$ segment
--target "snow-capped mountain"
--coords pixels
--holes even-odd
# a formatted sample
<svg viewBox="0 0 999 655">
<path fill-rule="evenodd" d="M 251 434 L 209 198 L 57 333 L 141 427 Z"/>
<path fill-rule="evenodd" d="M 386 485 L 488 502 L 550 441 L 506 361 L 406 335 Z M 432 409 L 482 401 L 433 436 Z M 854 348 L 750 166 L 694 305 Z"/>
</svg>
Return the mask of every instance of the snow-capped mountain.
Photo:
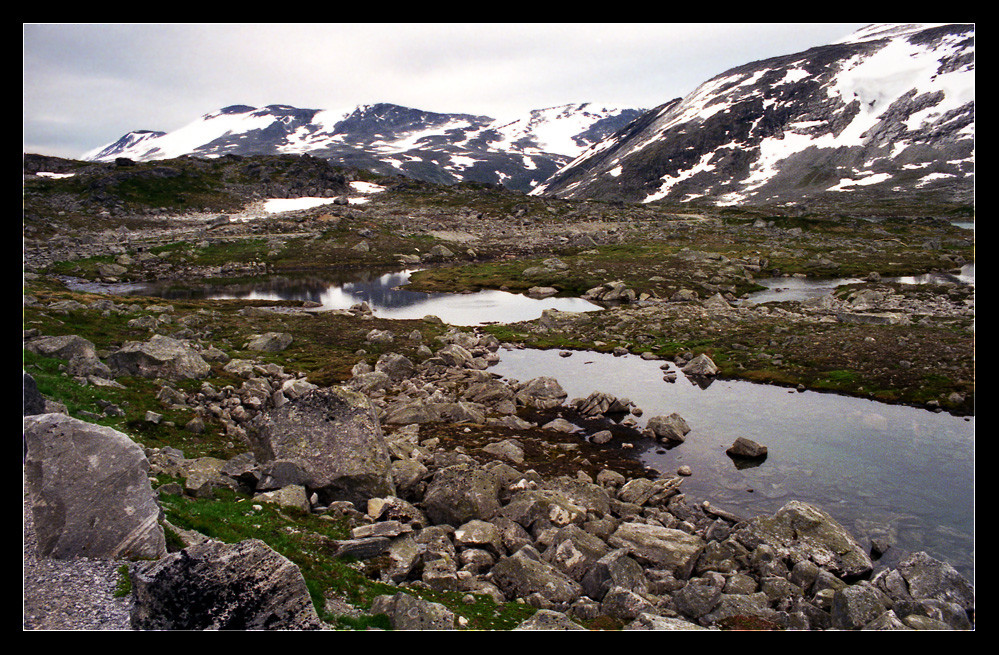
<svg viewBox="0 0 999 655">
<path fill-rule="evenodd" d="M 449 184 L 462 181 L 500 183 L 513 190 L 528 191 L 590 146 L 621 128 L 645 110 L 598 107 L 587 103 L 536 110 L 518 120 L 506 122 L 483 116 L 435 113 L 385 103 L 359 106 L 348 112 L 297 108 L 285 105 L 270 105 L 262 108 L 234 105 L 206 115 L 171 133 L 143 131 L 132 132 L 113 143 L 83 154 L 82 160 L 107 162 L 119 157 L 142 161 L 190 155 L 209 157 L 231 154 L 308 154 L 341 165 L 354 166 L 384 174 L 399 174 L 418 179 Z"/>
<path fill-rule="evenodd" d="M 530 193 L 536 195 L 643 202 L 704 200 L 718 204 L 796 202 L 806 199 L 865 195 L 870 198 L 931 197 L 947 201 L 974 202 L 974 24 L 871 25 L 838 42 L 799 53 L 746 64 L 713 77 L 684 98 L 672 100 L 648 112 L 618 133 L 596 144 Z"/>
</svg>

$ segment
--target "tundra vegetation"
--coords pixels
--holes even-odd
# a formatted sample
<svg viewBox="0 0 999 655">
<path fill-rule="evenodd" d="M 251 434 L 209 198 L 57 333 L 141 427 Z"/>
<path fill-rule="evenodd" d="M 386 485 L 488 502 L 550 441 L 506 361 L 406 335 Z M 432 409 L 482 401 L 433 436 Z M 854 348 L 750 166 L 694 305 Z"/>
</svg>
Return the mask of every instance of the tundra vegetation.
<svg viewBox="0 0 999 655">
<path fill-rule="evenodd" d="M 164 400 L 165 386 L 182 395 L 243 386 L 247 378 L 226 363 L 245 360 L 321 387 L 351 383 L 360 370 L 372 370 L 390 353 L 418 362 L 460 332 L 530 347 L 630 352 L 683 362 L 705 353 L 719 368 L 718 376 L 827 391 L 974 414 L 974 287 L 956 284 L 903 285 L 892 278 L 956 270 L 975 261 L 973 232 L 954 225 L 954 219 L 973 220 L 973 208 L 891 202 L 853 207 L 818 202 L 780 207 L 717 207 L 693 204 L 632 205 L 533 197 L 475 183 L 444 186 L 341 169 L 307 157 L 184 158 L 152 163 L 93 164 L 28 157 L 25 167 L 73 174 L 64 178 L 24 177 L 24 337 L 77 335 L 94 345 L 98 360 L 156 333 L 193 342 L 213 353 L 206 376 L 171 381 L 134 374 L 116 375 L 113 384 L 98 384 L 61 355 L 24 348 L 23 366 L 45 398 L 63 405 L 68 415 L 124 432 L 146 449 L 178 449 L 187 458 L 231 459 L 247 451 L 247 443 L 218 416 Z M 552 316 L 522 323 L 456 329 L 436 319 L 392 320 L 357 311 L 311 312 L 307 301 L 205 300 L 176 293 L 169 299 L 101 292 L 69 283 L 69 278 L 107 284 L 169 280 L 178 291 L 205 283 L 231 283 L 350 270 L 387 270 L 414 267 L 412 290 L 462 292 L 493 288 L 521 292 L 546 286 L 559 295 L 601 297 L 615 284 L 626 292 L 584 318 Z M 206 496 L 160 493 L 171 551 L 185 543 L 179 531 L 192 530 L 228 543 L 258 538 L 299 566 L 321 619 L 340 628 L 387 627 L 384 618 L 367 613 L 374 599 L 400 589 L 380 576 L 384 561 L 329 557 L 331 546 L 350 537 L 351 519 L 274 504 L 255 502 L 237 490 L 218 489 Z M 485 447 L 516 435 L 526 439 L 524 467 L 546 477 L 583 473 L 594 479 L 607 468 L 638 477 L 645 472 L 618 450 L 562 448 L 568 456 L 552 457 L 552 445 L 573 443 L 571 435 L 462 421 L 421 423 L 419 440 L 484 460 L 495 459 Z M 513 629 L 538 609 L 527 604 L 416 585 L 406 591 L 448 607 L 471 629 Z M 756 279 L 775 276 L 856 279 L 820 302 L 776 302 L 750 307 L 739 301 L 761 287 Z M 330 202 L 310 209 L 267 214 L 259 203 L 268 197 L 317 196 L 317 188 Z M 256 337 L 273 333 L 294 336 L 289 346 L 270 350 L 249 347 Z M 356 202 L 351 182 L 371 182 L 385 188 Z M 160 472 L 155 486 L 185 485 L 185 480 Z M 372 331 L 420 338 L 371 339 Z M 621 627 L 603 616 L 589 627 Z M 339 598 L 351 611 L 328 602 Z"/>
</svg>

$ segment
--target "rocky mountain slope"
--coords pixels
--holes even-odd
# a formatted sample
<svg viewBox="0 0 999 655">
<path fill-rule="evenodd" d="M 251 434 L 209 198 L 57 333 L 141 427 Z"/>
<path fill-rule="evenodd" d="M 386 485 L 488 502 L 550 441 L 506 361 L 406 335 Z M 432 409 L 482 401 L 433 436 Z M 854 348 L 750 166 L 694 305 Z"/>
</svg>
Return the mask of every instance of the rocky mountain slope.
<svg viewBox="0 0 999 655">
<path fill-rule="evenodd" d="M 974 202 L 974 24 L 870 26 L 837 43 L 739 66 L 708 80 L 690 94 L 657 107 L 614 136 L 595 145 L 531 193 L 536 195 L 640 202 L 705 200 L 716 204 L 797 202 L 806 199 L 913 197 L 954 202 Z"/>
<path fill-rule="evenodd" d="M 182 128 L 168 133 L 144 130 L 130 132 L 114 142 L 84 154 L 82 159 L 90 161 L 112 161 L 119 156 L 144 161 L 190 155 L 213 157 L 229 154 L 308 154 L 344 166 L 356 167 L 387 175 L 399 174 L 420 180 L 447 184 L 465 181 L 500 183 L 508 188 L 527 192 L 585 149 L 613 133 L 641 114 L 643 110 L 597 107 L 587 103 L 536 110 L 517 120 L 506 122 L 483 116 L 435 113 L 384 103 L 360 106 L 348 113 L 274 105 L 258 108 L 236 104 L 205 115 Z"/>
</svg>

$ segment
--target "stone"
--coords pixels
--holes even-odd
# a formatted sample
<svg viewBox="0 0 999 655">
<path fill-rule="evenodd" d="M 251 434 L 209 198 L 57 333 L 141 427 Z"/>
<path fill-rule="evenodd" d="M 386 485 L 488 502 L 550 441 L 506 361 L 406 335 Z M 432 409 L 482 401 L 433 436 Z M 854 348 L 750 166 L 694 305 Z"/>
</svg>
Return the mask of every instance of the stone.
<svg viewBox="0 0 999 655">
<path fill-rule="evenodd" d="M 392 596 L 382 595 L 375 598 L 372 602 L 370 610 L 372 614 L 385 614 L 389 619 L 390 624 L 393 630 L 451 630 L 456 629 L 456 615 L 441 604 L 427 601 L 404 592 L 399 592 Z"/>
<path fill-rule="evenodd" d="M 525 460 L 525 455 L 523 447 L 517 441 L 510 439 L 506 439 L 499 442 L 493 442 L 483 447 L 482 450 L 492 455 L 506 459 L 516 464 L 522 464 Z"/>
<path fill-rule="evenodd" d="M 500 510 L 499 493 L 499 482 L 495 476 L 479 468 L 466 464 L 456 464 L 437 471 L 428 485 L 423 500 L 423 510 L 433 524 L 446 524 L 456 527 L 475 519 L 488 520 Z"/>
<path fill-rule="evenodd" d="M 649 418 L 645 429 L 650 433 L 651 437 L 661 441 L 675 443 L 682 443 L 690 431 L 690 427 L 682 417 L 677 413 L 673 413 L 667 416 L 656 416 Z"/>
<path fill-rule="evenodd" d="M 134 563 L 129 570 L 132 586 L 131 626 L 138 630 L 291 630 L 318 629 L 322 627 L 303 577 L 297 566 L 259 540 L 249 539 L 232 545 L 210 540 L 186 548 L 155 561 Z"/>
<path fill-rule="evenodd" d="M 524 598 L 537 593 L 545 602 L 550 604 L 550 609 L 566 609 L 582 595 L 582 588 L 579 584 L 550 564 L 543 561 L 531 547 L 525 547 L 508 557 L 502 558 L 492 569 L 492 581 L 502 590 L 508 599 Z"/>
<path fill-rule="evenodd" d="M 624 548 L 638 561 L 654 568 L 666 569 L 679 579 L 689 578 L 697 559 L 705 548 L 705 543 L 700 537 L 678 530 L 655 525 L 631 522 L 623 522 L 608 540 L 608 544 L 615 548 Z"/>
<path fill-rule="evenodd" d="M 524 384 L 515 394 L 516 401 L 520 405 L 542 410 L 551 409 L 560 406 L 568 395 L 555 378 L 544 376 L 533 379 Z"/>
<path fill-rule="evenodd" d="M 269 332 L 259 335 L 254 335 L 246 345 L 246 349 L 272 353 L 282 351 L 289 347 L 293 341 L 293 336 L 287 333 L 273 332 Z"/>
<path fill-rule="evenodd" d="M 974 586 L 950 565 L 934 558 L 924 552 L 916 552 L 900 562 L 896 567 L 907 587 L 907 593 L 916 600 L 929 599 L 953 603 L 967 610 L 975 610 L 975 599 Z"/>
<path fill-rule="evenodd" d="M 78 357 L 94 360 L 98 359 L 96 348 L 93 343 L 86 339 L 77 335 L 62 335 L 60 336 L 44 336 L 32 338 L 24 343 L 24 348 L 30 351 L 47 357 L 68 360 Z"/>
<path fill-rule="evenodd" d="M 115 377 L 128 376 L 151 378 L 159 377 L 176 380 L 202 378 L 207 376 L 212 371 L 201 355 L 184 342 L 160 335 L 155 335 L 146 342 L 126 342 L 121 349 L 108 356 L 108 365 Z"/>
<path fill-rule="evenodd" d="M 23 416 L 29 416 L 42 414 L 46 413 L 46 405 L 45 400 L 41 393 L 37 390 L 37 385 L 33 377 L 26 372 L 22 372 L 23 386 Z"/>
<path fill-rule="evenodd" d="M 571 630 L 587 630 L 585 628 L 571 619 L 566 614 L 552 610 L 546 609 L 539 609 L 534 615 L 517 626 L 515 630 L 519 631 L 534 630 L 554 631 Z"/>
<path fill-rule="evenodd" d="M 335 500 L 347 500 L 363 507 L 370 497 L 396 495 L 387 445 L 374 409 L 367 397 L 344 387 L 327 387 L 313 390 L 280 406 L 259 414 L 254 420 L 248 433 L 257 460 L 263 463 L 279 459 L 288 460 L 300 466 L 307 476 L 304 484 L 310 492 L 317 492 L 323 504 Z"/>
<path fill-rule="evenodd" d="M 736 538 L 749 549 L 753 550 L 765 543 L 794 561 L 808 560 L 844 579 L 855 579 L 867 575 L 872 571 L 873 563 L 864 548 L 838 523 L 825 511 L 800 501 L 790 501 L 772 516 L 754 517 L 736 530 Z"/>
<path fill-rule="evenodd" d="M 100 559 L 120 559 L 159 558 L 166 554 L 165 534 L 159 522 L 160 510 L 149 480 L 150 465 L 141 447 L 124 434 L 109 427 L 91 424 L 62 414 L 41 414 L 23 418 L 23 431 L 26 454 L 24 472 L 38 540 L 38 551 L 41 556 L 62 559 L 80 557 Z"/>
<path fill-rule="evenodd" d="M 884 606 L 879 597 L 873 590 L 863 585 L 857 584 L 847 586 L 835 592 L 832 599 L 831 615 L 833 628 L 845 630 L 854 630 L 859 629 L 874 621 L 889 609 Z"/>
<path fill-rule="evenodd" d="M 726 451 L 728 455 L 734 458 L 744 458 L 757 459 L 766 457 L 768 450 L 766 446 L 761 445 L 754 441 L 744 437 L 738 437 L 735 441 Z"/>
<path fill-rule="evenodd" d="M 627 549 L 621 548 L 610 551 L 599 558 L 583 575 L 581 582 L 587 596 L 599 602 L 613 586 L 643 593 L 648 592 L 648 583 L 641 565 L 630 556 Z"/>
<path fill-rule="evenodd" d="M 707 354 L 700 354 L 695 357 L 689 362 L 681 368 L 681 371 L 688 376 L 716 376 L 720 370 Z"/>
</svg>

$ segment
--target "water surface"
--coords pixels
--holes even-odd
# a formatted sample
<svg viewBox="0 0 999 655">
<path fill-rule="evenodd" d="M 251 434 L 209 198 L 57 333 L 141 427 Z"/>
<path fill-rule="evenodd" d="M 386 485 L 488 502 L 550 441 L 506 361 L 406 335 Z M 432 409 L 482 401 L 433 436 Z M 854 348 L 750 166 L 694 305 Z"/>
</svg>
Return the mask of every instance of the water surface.
<svg viewBox="0 0 999 655">
<path fill-rule="evenodd" d="M 531 320 L 539 317 L 546 308 L 577 312 L 600 311 L 603 307 L 579 298 L 559 297 L 536 299 L 524 295 L 497 290 L 484 290 L 472 293 L 425 293 L 406 289 L 412 270 L 387 272 L 371 272 L 285 277 L 272 276 L 245 284 L 197 285 L 178 287 L 176 283 L 168 285 L 130 285 L 125 292 L 169 298 L 240 299 L 246 300 L 305 301 L 318 304 L 314 311 L 348 309 L 361 302 L 367 302 L 377 317 L 391 319 L 418 319 L 434 314 L 450 325 L 472 326 L 490 323 L 507 323 Z"/>
<path fill-rule="evenodd" d="M 865 544 L 868 537 L 886 535 L 901 548 L 911 551 L 924 550 L 950 563 L 973 580 L 974 558 L 974 418 L 813 391 L 799 392 L 778 386 L 717 379 L 702 389 L 669 364 L 678 377 L 673 384 L 663 380 L 662 362 L 590 352 L 576 352 L 566 358 L 551 350 L 501 350 L 501 362 L 489 370 L 520 381 L 547 374 L 557 378 L 571 399 L 602 391 L 632 400 L 644 413 L 636 420 L 643 427 L 650 416 L 678 412 L 692 428 L 683 444 L 671 448 L 648 442 L 635 450 L 644 465 L 670 475 L 685 463 L 695 472 L 682 485 L 689 498 L 711 503 L 747 517 L 775 511 L 792 499 L 813 503 L 829 512 Z M 741 435 L 768 447 L 768 457 L 759 465 L 741 469 L 724 451 Z"/>
</svg>

